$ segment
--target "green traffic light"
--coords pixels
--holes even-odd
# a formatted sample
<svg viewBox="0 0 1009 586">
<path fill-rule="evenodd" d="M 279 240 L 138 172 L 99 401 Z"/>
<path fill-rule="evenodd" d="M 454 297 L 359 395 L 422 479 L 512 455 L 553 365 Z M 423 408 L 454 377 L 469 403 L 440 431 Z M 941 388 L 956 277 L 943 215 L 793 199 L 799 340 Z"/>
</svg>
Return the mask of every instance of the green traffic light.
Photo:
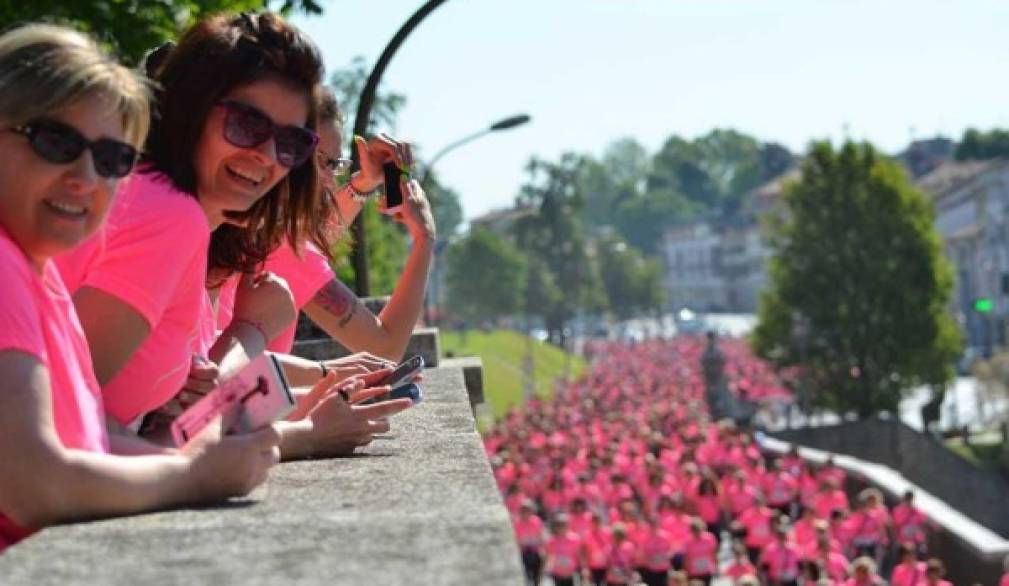
<svg viewBox="0 0 1009 586">
<path fill-rule="evenodd" d="M 975 300 L 974 305 L 974 309 L 979 313 L 988 313 L 992 312 L 994 308 L 994 304 L 992 300 L 988 298 L 980 298 Z"/>
</svg>

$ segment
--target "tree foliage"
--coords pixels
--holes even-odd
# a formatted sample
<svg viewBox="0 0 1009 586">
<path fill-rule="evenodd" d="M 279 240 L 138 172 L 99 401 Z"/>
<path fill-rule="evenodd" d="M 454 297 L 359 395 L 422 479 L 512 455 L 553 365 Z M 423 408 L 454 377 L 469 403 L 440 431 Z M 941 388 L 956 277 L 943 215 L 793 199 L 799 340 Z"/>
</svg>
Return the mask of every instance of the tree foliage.
<svg viewBox="0 0 1009 586">
<path fill-rule="evenodd" d="M 919 384 L 944 385 L 952 375 L 952 364 L 960 349 L 959 333 L 946 308 L 952 289 L 952 270 L 940 251 L 940 240 L 933 226 L 934 212 L 929 201 L 911 185 L 899 165 L 880 156 L 870 145 L 846 143 L 836 152 L 829 143 L 815 143 L 801 168 L 801 179 L 785 188 L 783 214 L 770 224 L 770 242 L 774 255 L 769 264 L 770 285 L 761 298 L 758 324 L 752 338 L 757 351 L 781 366 L 802 365 L 817 404 L 842 412 L 854 411 L 862 418 L 886 409 L 894 413 L 905 390 Z"/>
<path fill-rule="evenodd" d="M 564 325 L 580 310 L 593 311 L 602 308 L 605 301 L 596 268 L 588 253 L 587 238 L 577 214 L 584 201 L 577 180 L 582 163 L 581 157 L 567 153 L 556 163 L 533 158 L 528 165 L 529 180 L 522 188 L 517 202 L 519 207 L 533 207 L 537 213 L 517 219 L 513 227 L 517 247 L 525 254 L 542 260 L 564 296 L 557 303 L 545 298 L 541 303 L 525 308 L 528 313 L 542 317 L 552 341 L 563 346 L 566 340 Z"/>
<path fill-rule="evenodd" d="M 665 290 L 663 286 L 661 266 L 654 260 L 648 260 L 637 250 L 615 235 L 609 235 L 599 240 L 595 245 L 600 276 L 606 292 L 609 311 L 618 318 L 624 320 L 641 314 L 659 311 L 664 300 Z"/>
<path fill-rule="evenodd" d="M 737 212 L 746 193 L 782 173 L 793 164 L 793 157 L 786 147 L 773 143 L 762 143 L 752 137 L 733 130 L 717 129 L 693 140 L 671 135 L 655 155 L 651 157 L 642 146 L 632 139 L 622 139 L 610 144 L 601 159 L 582 157 L 579 181 L 585 204 L 581 214 L 590 227 L 612 226 L 632 245 L 648 255 L 656 255 L 664 231 L 669 227 L 703 218 L 729 217 Z"/>
<path fill-rule="evenodd" d="M 971 128 L 966 130 L 954 153 L 954 157 L 958 160 L 979 160 L 1003 157 L 1009 157 L 1009 130 L 995 129 L 985 132 Z"/>
<path fill-rule="evenodd" d="M 523 256 L 507 240 L 484 228 L 473 228 L 466 237 L 456 241 L 448 248 L 448 272 L 446 280 L 449 304 L 456 316 L 475 321 L 491 320 L 516 313 L 521 309 L 526 288 L 526 266 Z"/>
<path fill-rule="evenodd" d="M 282 2 L 267 0 L 120 0 L 104 1 L 82 0 L 0 0 L 0 29 L 6 29 L 18 24 L 41 21 L 65 24 L 94 35 L 129 65 L 137 65 L 147 52 L 167 41 L 174 40 L 190 26 L 204 16 L 222 11 L 233 12 L 248 10 L 275 9 L 284 14 L 299 12 L 307 14 L 321 14 L 323 10 L 320 0 L 286 0 Z"/>
</svg>

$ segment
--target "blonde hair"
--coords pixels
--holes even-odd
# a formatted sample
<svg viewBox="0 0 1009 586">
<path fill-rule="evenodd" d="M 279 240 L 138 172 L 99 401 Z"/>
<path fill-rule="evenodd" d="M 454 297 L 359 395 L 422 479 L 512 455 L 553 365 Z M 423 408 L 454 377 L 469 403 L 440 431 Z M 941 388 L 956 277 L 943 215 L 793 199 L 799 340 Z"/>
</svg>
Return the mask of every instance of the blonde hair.
<svg viewBox="0 0 1009 586">
<path fill-rule="evenodd" d="M 126 140 L 139 150 L 143 145 L 150 123 L 150 89 L 145 79 L 118 63 L 101 50 L 90 37 L 68 28 L 47 24 L 27 24 L 0 35 L 0 116 L 5 124 L 18 125 L 43 116 L 91 96 L 101 96 L 107 100 L 111 113 L 118 112 L 122 117 Z"/>
</svg>

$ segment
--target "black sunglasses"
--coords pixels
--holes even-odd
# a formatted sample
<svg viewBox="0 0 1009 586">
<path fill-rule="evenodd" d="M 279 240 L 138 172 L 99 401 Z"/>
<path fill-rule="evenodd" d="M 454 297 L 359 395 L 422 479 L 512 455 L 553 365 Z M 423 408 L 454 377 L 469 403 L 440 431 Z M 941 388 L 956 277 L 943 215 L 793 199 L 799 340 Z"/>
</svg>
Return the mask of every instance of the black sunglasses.
<svg viewBox="0 0 1009 586">
<path fill-rule="evenodd" d="M 24 135 L 35 153 L 48 162 L 56 164 L 65 164 L 75 160 L 87 149 L 91 150 L 94 167 L 98 175 L 107 178 L 120 178 L 129 174 L 137 160 L 137 151 L 133 146 L 123 142 L 104 138 L 93 141 L 87 140 L 78 130 L 66 124 L 51 120 L 39 120 L 12 128 L 13 132 Z"/>
<path fill-rule="evenodd" d="M 293 168 L 301 165 L 311 156 L 319 139 L 317 134 L 306 128 L 299 126 L 277 126 L 270 117 L 255 107 L 233 100 L 222 100 L 217 104 L 226 109 L 223 132 L 226 140 L 234 146 L 242 148 L 254 148 L 273 137 L 276 148 L 277 161 L 286 168 Z"/>
</svg>

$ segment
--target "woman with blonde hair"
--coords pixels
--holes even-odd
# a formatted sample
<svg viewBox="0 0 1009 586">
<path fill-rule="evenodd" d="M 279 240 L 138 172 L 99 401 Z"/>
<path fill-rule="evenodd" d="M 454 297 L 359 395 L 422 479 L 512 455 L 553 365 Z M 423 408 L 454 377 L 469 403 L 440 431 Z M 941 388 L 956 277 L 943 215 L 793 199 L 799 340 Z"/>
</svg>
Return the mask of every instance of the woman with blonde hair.
<svg viewBox="0 0 1009 586">
<path fill-rule="evenodd" d="M 91 39 L 69 29 L 47 25 L 27 25 L 0 35 L 0 169 L 0 271 L 6 278 L 0 292 L 0 515 L 0 551 L 42 527 L 69 520 L 127 514 L 245 494 L 265 479 L 268 468 L 279 459 L 277 431 L 271 427 L 246 436 L 214 437 L 214 425 L 184 450 L 129 457 L 112 454 L 133 452 L 135 444 L 106 435 L 103 403 L 84 332 L 53 257 L 72 249 L 97 231 L 112 205 L 118 181 L 131 172 L 149 124 L 148 89 L 139 78 L 103 54 Z"/>
</svg>

